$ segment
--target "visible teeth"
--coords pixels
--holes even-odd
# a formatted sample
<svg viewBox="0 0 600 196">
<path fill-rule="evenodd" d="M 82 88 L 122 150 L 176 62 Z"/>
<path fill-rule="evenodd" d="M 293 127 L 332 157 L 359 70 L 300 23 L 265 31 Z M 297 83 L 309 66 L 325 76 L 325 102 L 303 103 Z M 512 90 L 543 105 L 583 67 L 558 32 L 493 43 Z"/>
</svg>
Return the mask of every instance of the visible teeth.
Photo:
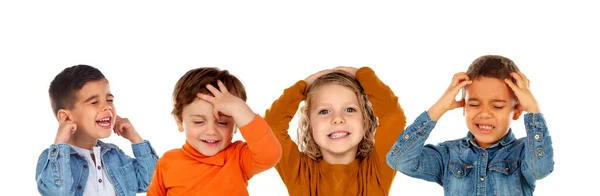
<svg viewBox="0 0 600 196">
<path fill-rule="evenodd" d="M 479 128 L 484 129 L 493 129 L 493 126 L 487 125 L 479 125 Z"/>
<path fill-rule="evenodd" d="M 329 137 L 334 139 L 343 137 L 349 134 L 350 133 L 344 132 L 336 132 L 338 133 L 333 133 L 329 135 Z"/>
<path fill-rule="evenodd" d="M 108 121 L 111 119 L 107 117 L 108 118 L 104 118 L 97 121 Z"/>
<path fill-rule="evenodd" d="M 202 140 L 208 143 L 215 143 L 219 141 L 220 140 Z"/>
</svg>

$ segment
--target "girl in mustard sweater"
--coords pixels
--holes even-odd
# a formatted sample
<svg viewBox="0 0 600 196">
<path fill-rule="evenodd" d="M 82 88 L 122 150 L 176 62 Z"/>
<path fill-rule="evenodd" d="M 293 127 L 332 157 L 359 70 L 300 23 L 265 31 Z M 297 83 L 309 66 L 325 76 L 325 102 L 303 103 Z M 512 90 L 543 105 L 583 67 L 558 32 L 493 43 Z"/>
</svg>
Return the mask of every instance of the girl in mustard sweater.
<svg viewBox="0 0 600 196">
<path fill-rule="evenodd" d="M 266 112 L 265 118 L 281 144 L 283 153 L 280 161 L 275 167 L 291 195 L 333 196 L 338 195 L 366 195 L 370 196 L 387 195 L 396 173 L 386 164 L 386 154 L 406 125 L 406 118 L 397 98 L 389 87 L 380 81 L 371 68 L 363 67 L 359 69 L 348 67 L 338 67 L 332 70 L 324 70 L 299 81 L 285 90 Z M 306 103 L 300 110 L 298 133 L 298 146 L 290 137 L 288 133 L 289 124 L 303 99 Z"/>
</svg>

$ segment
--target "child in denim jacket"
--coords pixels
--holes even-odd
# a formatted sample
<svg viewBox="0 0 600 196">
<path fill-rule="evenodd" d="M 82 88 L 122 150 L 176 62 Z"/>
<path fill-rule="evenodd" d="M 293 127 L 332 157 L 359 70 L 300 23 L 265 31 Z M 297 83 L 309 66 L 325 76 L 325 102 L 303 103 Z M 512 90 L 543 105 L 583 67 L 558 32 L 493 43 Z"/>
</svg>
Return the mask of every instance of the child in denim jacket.
<svg viewBox="0 0 600 196">
<path fill-rule="evenodd" d="M 42 152 L 38 160 L 36 171 L 36 179 L 38 190 L 41 195 L 55 195 L 59 196 L 74 195 L 133 195 L 146 191 L 152 177 L 158 157 L 148 141 L 142 139 L 128 119 L 117 116 L 113 102 L 114 97 L 110 91 L 109 82 L 99 70 L 93 67 L 85 65 L 77 65 L 65 69 L 54 78 L 49 87 L 49 93 L 53 111 L 59 123 L 57 134 L 54 143 Z M 98 139 L 109 137 L 113 131 L 118 135 L 123 137 L 131 142 L 135 158 L 128 157 L 117 145 L 102 142 Z"/>
<path fill-rule="evenodd" d="M 532 195 L 535 188 L 535 182 L 550 174 L 554 167 L 552 143 L 545 120 L 535 99 L 529 89 L 529 81 L 511 60 L 502 56 L 486 55 L 477 59 L 471 64 L 466 73 L 462 72 L 455 74 L 450 85 L 445 93 L 428 111 L 424 112 L 403 132 L 387 155 L 386 159 L 389 166 L 409 176 L 437 183 L 443 186 L 445 195 Z M 462 107 L 469 132 L 465 138 L 448 141 L 435 145 L 424 143 L 440 118 L 446 111 Z M 511 119 L 516 121 L 524 110 L 526 112 L 524 121 L 527 137 L 516 139 L 510 128 Z M 463 88 L 463 99 L 456 102 L 455 97 Z"/>
</svg>

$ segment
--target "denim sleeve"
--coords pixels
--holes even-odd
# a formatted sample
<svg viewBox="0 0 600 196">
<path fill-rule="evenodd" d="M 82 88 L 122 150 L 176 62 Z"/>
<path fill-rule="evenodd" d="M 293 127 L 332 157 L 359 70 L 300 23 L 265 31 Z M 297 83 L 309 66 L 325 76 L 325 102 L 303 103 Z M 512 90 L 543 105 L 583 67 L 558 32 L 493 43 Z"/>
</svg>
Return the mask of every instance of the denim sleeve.
<svg viewBox="0 0 600 196">
<path fill-rule="evenodd" d="M 136 174 L 138 186 L 139 188 L 137 192 L 140 193 L 147 192 L 150 183 L 152 178 L 153 173 L 155 169 L 158 158 L 159 158 L 147 139 L 142 142 L 134 144 L 132 144 L 132 150 L 134 154 L 135 158 L 133 161 L 134 167 Z"/>
<path fill-rule="evenodd" d="M 448 155 L 446 147 L 439 145 L 424 145 L 424 144 L 437 122 L 430 119 L 429 114 L 425 111 L 417 117 L 415 121 L 402 132 L 402 133 L 386 156 L 387 164 L 392 168 L 408 176 L 421 179 L 442 185 L 444 161 Z"/>
<path fill-rule="evenodd" d="M 36 168 L 36 182 L 38 190 L 41 195 L 56 196 L 74 195 L 74 191 L 72 188 L 74 181 L 71 171 L 70 162 L 70 145 L 62 143 L 64 144 L 53 144 L 47 149 L 43 151 L 38 160 Z"/>
<path fill-rule="evenodd" d="M 529 184 L 535 186 L 535 181 L 543 178 L 550 174 L 554 169 L 553 149 L 550 135 L 544 118 L 542 113 L 527 113 L 524 120 L 527 136 L 524 151 L 522 154 L 521 171 L 524 177 Z"/>
</svg>

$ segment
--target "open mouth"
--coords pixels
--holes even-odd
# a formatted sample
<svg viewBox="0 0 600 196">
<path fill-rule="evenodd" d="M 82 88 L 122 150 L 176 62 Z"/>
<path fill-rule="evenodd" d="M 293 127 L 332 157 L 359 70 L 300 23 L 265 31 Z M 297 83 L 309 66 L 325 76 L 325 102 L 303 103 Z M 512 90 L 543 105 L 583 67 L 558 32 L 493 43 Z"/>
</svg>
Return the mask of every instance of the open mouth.
<svg viewBox="0 0 600 196">
<path fill-rule="evenodd" d="M 99 120 L 96 120 L 97 125 L 101 126 L 99 127 L 110 129 L 111 127 L 112 117 L 106 117 Z"/>
<path fill-rule="evenodd" d="M 476 124 L 476 128 L 477 127 L 479 132 L 484 133 L 489 133 L 493 131 L 495 127 L 496 126 L 484 124 Z"/>
<path fill-rule="evenodd" d="M 351 133 L 343 131 L 337 131 L 339 132 L 335 132 L 328 135 L 329 138 L 333 140 L 338 140 L 343 139 L 348 137 Z"/>
<path fill-rule="evenodd" d="M 222 141 L 220 140 L 201 140 L 203 143 L 209 146 L 216 146 Z"/>
</svg>

